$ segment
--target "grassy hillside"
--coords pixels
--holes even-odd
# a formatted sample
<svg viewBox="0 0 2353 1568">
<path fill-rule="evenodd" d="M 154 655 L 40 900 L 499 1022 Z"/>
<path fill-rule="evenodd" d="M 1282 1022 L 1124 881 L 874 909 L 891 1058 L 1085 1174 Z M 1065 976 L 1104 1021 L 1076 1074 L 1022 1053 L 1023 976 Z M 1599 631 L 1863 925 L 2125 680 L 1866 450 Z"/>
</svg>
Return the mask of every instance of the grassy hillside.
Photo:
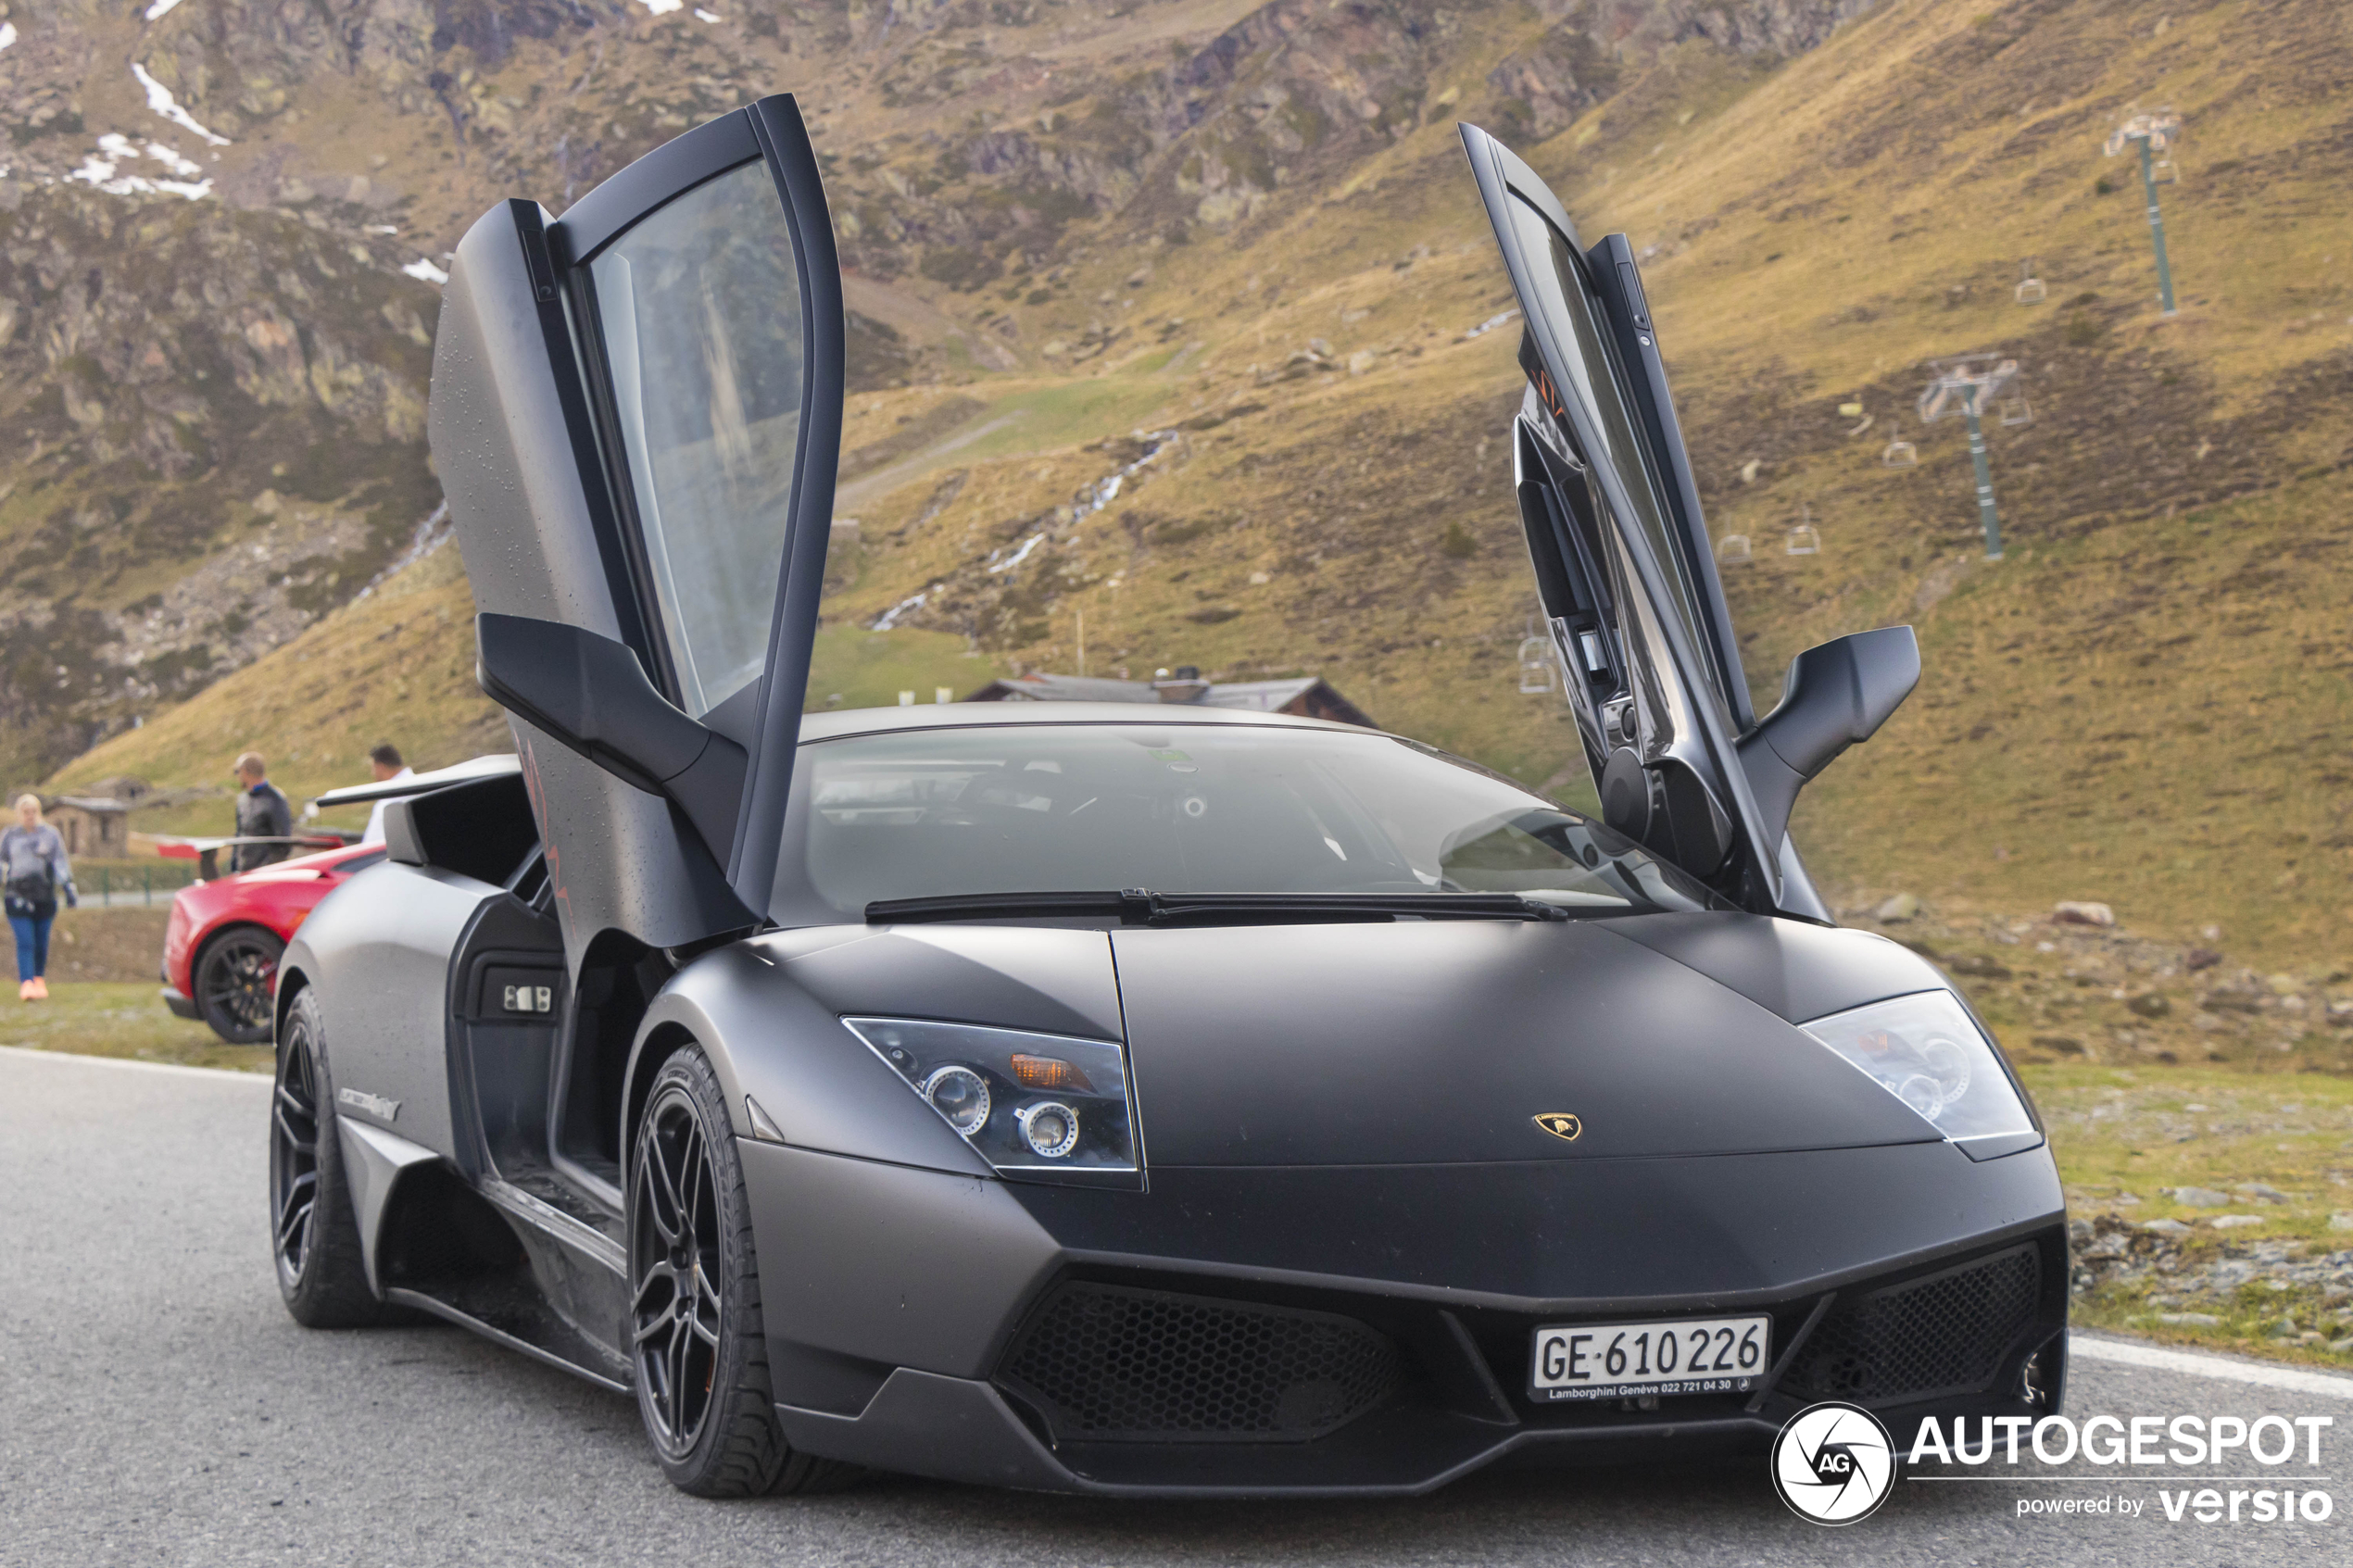
<svg viewBox="0 0 2353 1568">
<path fill-rule="evenodd" d="M 1714 530 L 1751 535 L 1757 558 L 1726 570 L 1754 688 L 1768 706 L 1792 653 L 1839 632 L 1906 620 L 1921 628 L 1928 675 L 1894 724 L 1808 792 L 1798 830 L 1819 875 L 1850 906 L 1903 889 L 1969 920 L 2100 897 L 2134 926 L 2177 943 L 2219 925 L 2236 960 L 2323 966 L 2353 950 L 2353 844 L 2347 832 L 2346 439 L 2353 407 L 2353 295 L 2348 295 L 2343 16 L 2319 0 L 2178 5 L 2160 19 L 2091 0 L 1897 0 L 1786 57 L 1685 31 L 1598 51 L 1583 8 L 1496 9 L 1419 31 L 1415 7 L 1155 7 L 1174 66 L 1132 53 L 1050 82 L 963 74 L 958 49 L 1040 48 L 1039 35 L 941 30 L 861 64 L 822 143 L 861 297 L 927 355 L 850 401 L 840 511 L 861 526 L 833 568 L 814 700 L 886 701 L 1000 669 L 1076 669 L 1082 615 L 1090 671 L 1193 662 L 1228 679 L 1316 670 L 1385 723 L 1567 791 L 1575 745 L 1556 698 L 1519 693 L 1516 649 L 1534 607 L 1507 488 L 1516 324 L 1472 335 L 1510 301 L 1454 138 L 1458 118 L 1504 132 L 1560 190 L 1590 239 L 1623 228 L 1640 251 Z M 379 729 L 433 758 L 488 719 L 466 681 L 461 589 L 445 577 L 387 638 L 390 588 L 182 709 L 69 771 L 208 778 L 250 733 L 321 778 L 346 776 Z M 2009 558 L 1982 562 L 1961 435 L 1911 418 L 1927 358 L 1971 348 L 2016 356 L 2033 421 L 1991 434 Z M 2158 320 L 2136 184 L 2098 143 L 2133 101 L 2187 114 L 2183 182 L 2164 192 L 2183 311 Z M 1823 554 L 1788 558 L 1776 544 L 1803 509 L 1820 526 Z M 2049 291 L 2039 307 L 2013 300 L 2027 261 Z M 1881 466 L 1896 435 L 1918 444 L 1918 468 Z M 860 630 L 920 592 L 891 633 Z M 1175 431 L 1101 508 L 1093 497 Z"/>
<path fill-rule="evenodd" d="M 168 787 L 218 784 L 221 795 L 160 813 L 140 812 L 135 825 L 145 831 L 226 832 L 233 820 L 231 771 L 237 754 L 250 746 L 265 753 L 275 783 L 297 804 L 329 788 L 368 779 L 367 751 L 390 740 L 420 769 L 442 766 L 486 751 L 511 749 L 505 718 L 472 684 L 472 601 L 456 549 L 445 546 L 261 659 L 216 684 L 199 696 L 87 752 L 56 778 L 58 787 L 127 773 Z M 364 809 L 329 819 L 364 822 Z"/>
</svg>

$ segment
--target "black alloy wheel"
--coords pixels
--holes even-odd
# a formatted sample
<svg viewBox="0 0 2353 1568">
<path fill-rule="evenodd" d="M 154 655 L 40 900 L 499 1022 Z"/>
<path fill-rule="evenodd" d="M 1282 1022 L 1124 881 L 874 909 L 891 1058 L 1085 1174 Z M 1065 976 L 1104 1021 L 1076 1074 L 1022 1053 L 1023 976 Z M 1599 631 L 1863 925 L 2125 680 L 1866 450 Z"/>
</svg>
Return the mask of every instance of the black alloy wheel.
<svg viewBox="0 0 2353 1568">
<path fill-rule="evenodd" d="M 774 1403 L 759 1274 L 742 1161 L 717 1076 L 700 1047 L 687 1043 L 661 1064 L 648 1092 L 629 1159 L 628 1243 L 632 1300 L 628 1323 L 633 1380 L 643 1424 L 667 1477 L 684 1491 L 712 1499 L 835 1489 L 858 1478 L 859 1468 L 795 1452 L 785 1440 Z"/>
<path fill-rule="evenodd" d="M 289 1047 L 280 1053 L 273 1096 L 271 1182 L 274 1255 L 282 1290 L 297 1287 L 308 1264 L 318 1198 L 319 1096 L 315 1064 L 308 1038 L 289 1037 Z"/>
<path fill-rule="evenodd" d="M 279 1045 L 271 1107 L 270 1190 L 273 1260 L 282 1296 L 291 1315 L 308 1327 L 346 1327 L 409 1321 L 410 1313 L 381 1303 L 368 1283 L 360 1238 L 351 1205 L 334 1117 L 326 1098 L 322 1018 L 315 993 L 305 989 L 289 1009 Z"/>
<path fill-rule="evenodd" d="M 198 1007 L 206 1022 L 223 1039 L 233 1044 L 263 1044 L 271 1038 L 276 973 L 284 945 L 275 935 L 258 926 L 242 925 L 217 935 L 206 947 L 196 963 L 194 981 Z"/>
<path fill-rule="evenodd" d="M 676 1462 L 691 1454 L 710 1414 L 726 1316 L 720 1292 L 719 1219 L 710 1146 L 695 1098 L 683 1083 L 668 1083 L 648 1109 L 637 1149 L 632 1230 L 633 1352 L 648 1432 L 663 1460 Z"/>
</svg>

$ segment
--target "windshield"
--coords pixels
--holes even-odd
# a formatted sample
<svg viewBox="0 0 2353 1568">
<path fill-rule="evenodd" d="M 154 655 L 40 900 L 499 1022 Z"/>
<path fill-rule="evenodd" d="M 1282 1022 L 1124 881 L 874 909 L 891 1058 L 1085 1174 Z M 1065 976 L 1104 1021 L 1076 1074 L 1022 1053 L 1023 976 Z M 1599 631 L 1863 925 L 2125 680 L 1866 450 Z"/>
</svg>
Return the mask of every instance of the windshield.
<svg viewBox="0 0 2353 1568">
<path fill-rule="evenodd" d="M 1476 766 L 1390 735 L 1257 725 L 1028 724 L 894 732 L 806 744 L 800 748 L 774 917 L 789 925 L 860 919 L 871 900 L 973 894 L 1145 888 L 1163 893 L 1512 893 L 1594 915 L 1716 907 L 1705 889 L 1616 834 Z"/>
</svg>

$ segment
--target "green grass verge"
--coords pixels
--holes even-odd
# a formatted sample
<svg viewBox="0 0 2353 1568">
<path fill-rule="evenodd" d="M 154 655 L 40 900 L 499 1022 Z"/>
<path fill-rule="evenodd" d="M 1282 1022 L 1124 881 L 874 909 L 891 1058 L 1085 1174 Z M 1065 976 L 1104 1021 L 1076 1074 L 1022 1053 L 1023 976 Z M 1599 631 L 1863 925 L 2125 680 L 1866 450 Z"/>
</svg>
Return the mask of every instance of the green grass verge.
<svg viewBox="0 0 2353 1568">
<path fill-rule="evenodd" d="M 53 982 L 49 1001 L 8 1004 L 14 1010 L 0 1014 L 0 1045 L 111 1058 L 265 1073 L 272 1070 L 273 1055 L 269 1046 L 232 1046 L 221 1041 L 207 1025 L 173 1017 L 163 1006 L 155 982 Z"/>
<path fill-rule="evenodd" d="M 807 708 L 810 711 L 896 706 L 900 692 L 913 692 L 916 704 L 933 704 L 938 688 L 948 688 L 959 700 L 1005 671 L 997 660 L 967 652 L 965 639 L 951 633 L 909 628 L 876 633 L 856 625 L 833 625 L 820 632 L 813 646 Z"/>
<path fill-rule="evenodd" d="M 2074 1298 L 2074 1321 L 2082 1326 L 2122 1330 L 2176 1343 L 2353 1368 L 2353 1355 L 2280 1333 L 2284 1320 L 2342 1343 L 2353 1333 L 2353 1297 L 2340 1282 L 2289 1277 L 2297 1261 L 2353 1249 L 2353 1229 L 2334 1226 L 2332 1215 L 2353 1212 L 2353 1082 L 2338 1075 L 2179 1067 L 2127 1069 L 2066 1065 L 2020 1068 L 2048 1125 L 2074 1217 L 2114 1214 L 2135 1226 L 2169 1219 L 2190 1226 L 2188 1234 L 2168 1238 L 2180 1251 Z M 2191 1290 L 2183 1283 L 2204 1267 L 2234 1255 L 2256 1263 L 2247 1279 L 2215 1289 Z M 2226 1192 L 2258 1183 L 2284 1194 L 2284 1202 L 2237 1193 L 2223 1209 L 2180 1203 L 2166 1189 L 2198 1188 Z M 2213 1222 L 2222 1215 L 2257 1216 L 2259 1224 L 2218 1228 Z M 2186 1315 L 2212 1318 L 2212 1323 L 2165 1321 Z"/>
</svg>

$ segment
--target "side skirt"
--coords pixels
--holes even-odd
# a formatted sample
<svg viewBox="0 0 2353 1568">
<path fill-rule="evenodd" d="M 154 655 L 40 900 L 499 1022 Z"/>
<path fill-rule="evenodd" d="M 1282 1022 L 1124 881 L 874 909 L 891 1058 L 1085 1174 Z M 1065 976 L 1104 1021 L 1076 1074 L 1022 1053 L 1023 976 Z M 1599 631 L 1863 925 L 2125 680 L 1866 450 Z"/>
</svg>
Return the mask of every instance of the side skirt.
<svg viewBox="0 0 2353 1568">
<path fill-rule="evenodd" d="M 387 1301 L 422 1310 L 616 1394 L 630 1393 L 626 1366 L 583 1337 L 530 1294 L 501 1287 L 501 1280 L 471 1281 L 447 1293 L 464 1298 L 465 1306 L 410 1287 L 394 1286 L 384 1293 Z"/>
</svg>

